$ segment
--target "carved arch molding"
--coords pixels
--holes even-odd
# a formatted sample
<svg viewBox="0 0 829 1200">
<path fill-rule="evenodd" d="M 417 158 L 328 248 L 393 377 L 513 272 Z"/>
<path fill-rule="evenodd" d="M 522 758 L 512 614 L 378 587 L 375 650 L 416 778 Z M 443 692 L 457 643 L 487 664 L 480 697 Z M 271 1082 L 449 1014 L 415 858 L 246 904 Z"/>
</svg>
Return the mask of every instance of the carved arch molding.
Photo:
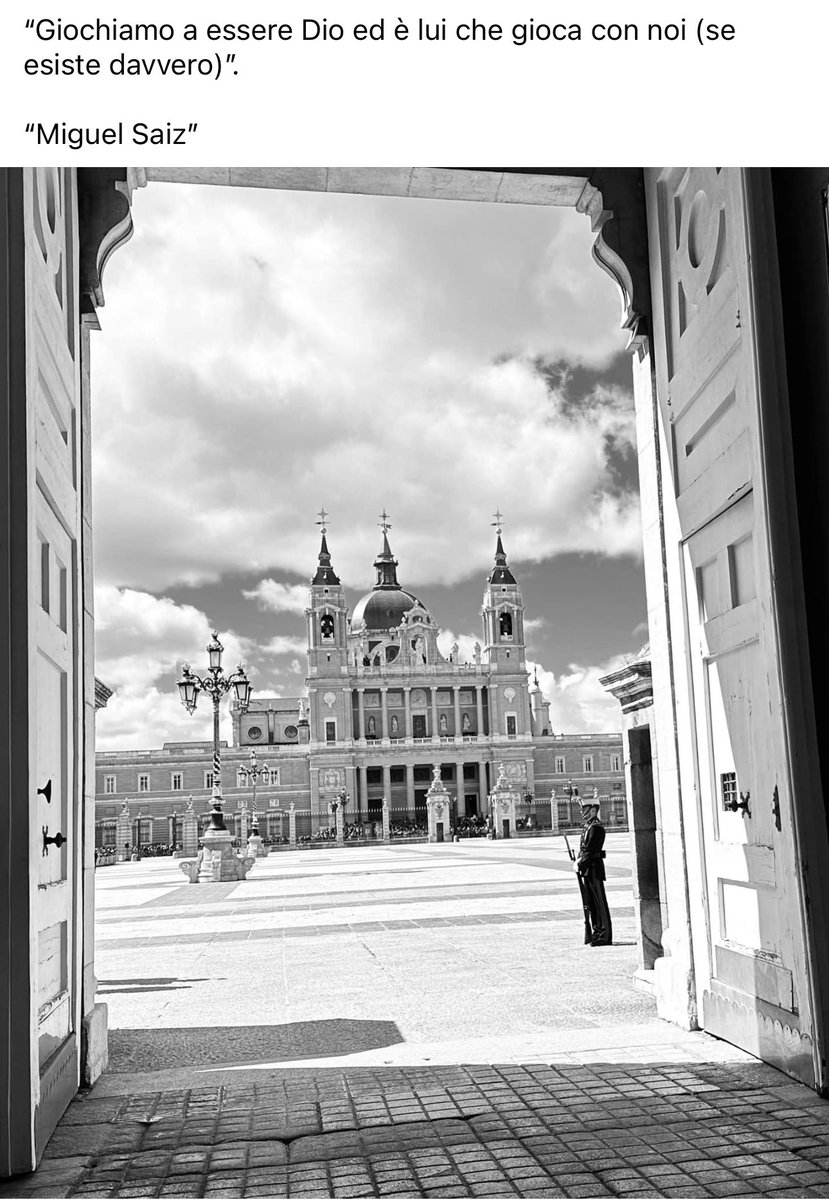
<svg viewBox="0 0 829 1200">
<path fill-rule="evenodd" d="M 89 317 L 103 302 L 102 276 L 110 255 L 132 235 L 131 198 L 134 188 L 152 181 L 303 191 L 322 191 L 573 207 L 589 217 L 595 236 L 593 259 L 617 282 L 622 298 L 621 326 L 628 332 L 630 349 L 639 348 L 649 335 L 651 306 L 644 182 L 642 168 L 159 168 L 84 168 L 78 169 L 80 234 L 81 311 Z"/>
</svg>

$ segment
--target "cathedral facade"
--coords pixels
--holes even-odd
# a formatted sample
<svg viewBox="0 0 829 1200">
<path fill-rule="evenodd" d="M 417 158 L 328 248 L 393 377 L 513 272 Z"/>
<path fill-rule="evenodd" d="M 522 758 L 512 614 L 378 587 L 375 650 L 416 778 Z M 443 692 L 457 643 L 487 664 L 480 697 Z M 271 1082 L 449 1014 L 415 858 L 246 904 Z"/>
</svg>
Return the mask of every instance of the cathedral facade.
<svg viewBox="0 0 829 1200">
<path fill-rule="evenodd" d="M 329 820 L 333 801 L 346 797 L 346 821 L 371 825 L 380 820 L 384 798 L 395 816 L 412 824 L 425 823 L 427 790 L 437 764 L 460 818 L 484 817 L 501 764 L 524 801 L 531 828 L 571 824 L 578 813 L 572 789 L 598 795 L 608 824 L 625 827 L 626 813 L 621 734 L 561 735 L 550 729 L 549 703 L 526 667 L 523 596 L 506 557 L 499 526 L 493 564 L 485 582 L 481 609 L 482 641 L 475 644 L 472 661 L 462 661 L 457 644 L 444 656 L 438 645 L 439 626 L 424 602 L 400 584 L 384 516 L 382 548 L 374 562 L 375 584 L 349 611 L 344 589 L 332 563 L 324 525 L 307 608 L 307 698 L 252 698 L 245 713 L 233 708 L 233 745 L 223 750 L 223 791 L 229 824 L 251 802 L 250 753 L 255 750 L 258 771 L 256 804 L 264 837 L 284 837 L 288 807 L 293 803 L 301 829 L 313 830 Z M 135 842 L 176 842 L 177 820 L 192 795 L 196 812 L 206 821 L 213 781 L 211 743 L 170 743 L 152 752 L 102 752 L 97 757 L 96 812 L 99 844 L 112 843 L 117 815 L 127 800 L 135 827 Z"/>
</svg>

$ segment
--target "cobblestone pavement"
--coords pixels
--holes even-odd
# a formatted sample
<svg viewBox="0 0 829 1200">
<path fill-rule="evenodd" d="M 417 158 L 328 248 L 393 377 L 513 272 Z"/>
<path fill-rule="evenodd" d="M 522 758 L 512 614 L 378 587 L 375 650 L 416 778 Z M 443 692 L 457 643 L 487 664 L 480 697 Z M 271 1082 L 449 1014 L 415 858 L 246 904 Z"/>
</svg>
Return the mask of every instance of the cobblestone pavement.
<svg viewBox="0 0 829 1200">
<path fill-rule="evenodd" d="M 650 998 L 631 989 L 635 952 L 625 841 L 611 837 L 610 893 L 618 944 L 608 950 L 583 947 L 568 865 L 555 842 L 363 849 L 270 856 L 243 884 L 187 886 L 168 859 L 100 870 L 98 972 L 110 1010 L 112 1062 L 107 1075 L 69 1106 L 36 1173 L 0 1185 L 0 1196 L 212 1196 L 449 1196 L 829 1196 L 829 1104 L 764 1064 L 706 1035 L 686 1033 L 656 1019 Z"/>
</svg>

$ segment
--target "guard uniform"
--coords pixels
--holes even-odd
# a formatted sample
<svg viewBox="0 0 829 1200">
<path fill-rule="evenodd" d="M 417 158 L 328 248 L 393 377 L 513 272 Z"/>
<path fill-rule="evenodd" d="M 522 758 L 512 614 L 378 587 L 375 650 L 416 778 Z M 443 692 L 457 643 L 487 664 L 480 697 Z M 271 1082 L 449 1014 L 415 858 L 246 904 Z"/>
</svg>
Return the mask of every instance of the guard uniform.
<svg viewBox="0 0 829 1200">
<path fill-rule="evenodd" d="M 590 944 L 595 946 L 612 944 L 612 924 L 606 897 L 604 883 L 606 877 L 604 858 L 605 829 L 597 814 L 588 817 L 583 826 L 577 860 L 577 868 L 582 884 L 590 935 Z"/>
</svg>

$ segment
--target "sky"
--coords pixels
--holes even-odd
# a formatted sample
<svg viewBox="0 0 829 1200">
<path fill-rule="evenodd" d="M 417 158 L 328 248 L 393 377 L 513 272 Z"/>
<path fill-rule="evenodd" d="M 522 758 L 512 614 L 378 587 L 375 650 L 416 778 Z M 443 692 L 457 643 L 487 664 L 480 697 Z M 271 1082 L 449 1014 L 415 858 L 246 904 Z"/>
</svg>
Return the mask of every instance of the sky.
<svg viewBox="0 0 829 1200">
<path fill-rule="evenodd" d="M 592 262 L 590 221 L 573 211 L 540 207 L 152 184 L 134 197 L 135 235 L 107 266 L 102 327 L 93 344 L 93 497 L 96 587 L 96 673 L 115 693 L 97 719 L 98 749 L 149 749 L 168 741 L 210 737 L 210 714 L 204 700 L 192 717 L 181 707 L 174 684 L 183 660 L 202 670 L 211 629 L 219 630 L 228 670 L 244 660 L 256 695 L 299 696 L 305 691 L 305 604 L 319 549 L 318 513 L 328 511 L 328 545 L 351 609 L 375 581 L 373 561 L 381 546 L 380 513 L 387 510 L 400 583 L 423 601 L 441 627 L 444 650 L 459 641 L 462 661 L 481 637 L 480 603 L 495 547 L 494 512 L 503 513 L 503 542 L 526 604 L 527 658 L 549 700 L 555 732 L 601 732 L 620 728 L 619 706 L 597 680 L 635 654 L 647 639 L 630 370 L 615 284 Z"/>
</svg>

